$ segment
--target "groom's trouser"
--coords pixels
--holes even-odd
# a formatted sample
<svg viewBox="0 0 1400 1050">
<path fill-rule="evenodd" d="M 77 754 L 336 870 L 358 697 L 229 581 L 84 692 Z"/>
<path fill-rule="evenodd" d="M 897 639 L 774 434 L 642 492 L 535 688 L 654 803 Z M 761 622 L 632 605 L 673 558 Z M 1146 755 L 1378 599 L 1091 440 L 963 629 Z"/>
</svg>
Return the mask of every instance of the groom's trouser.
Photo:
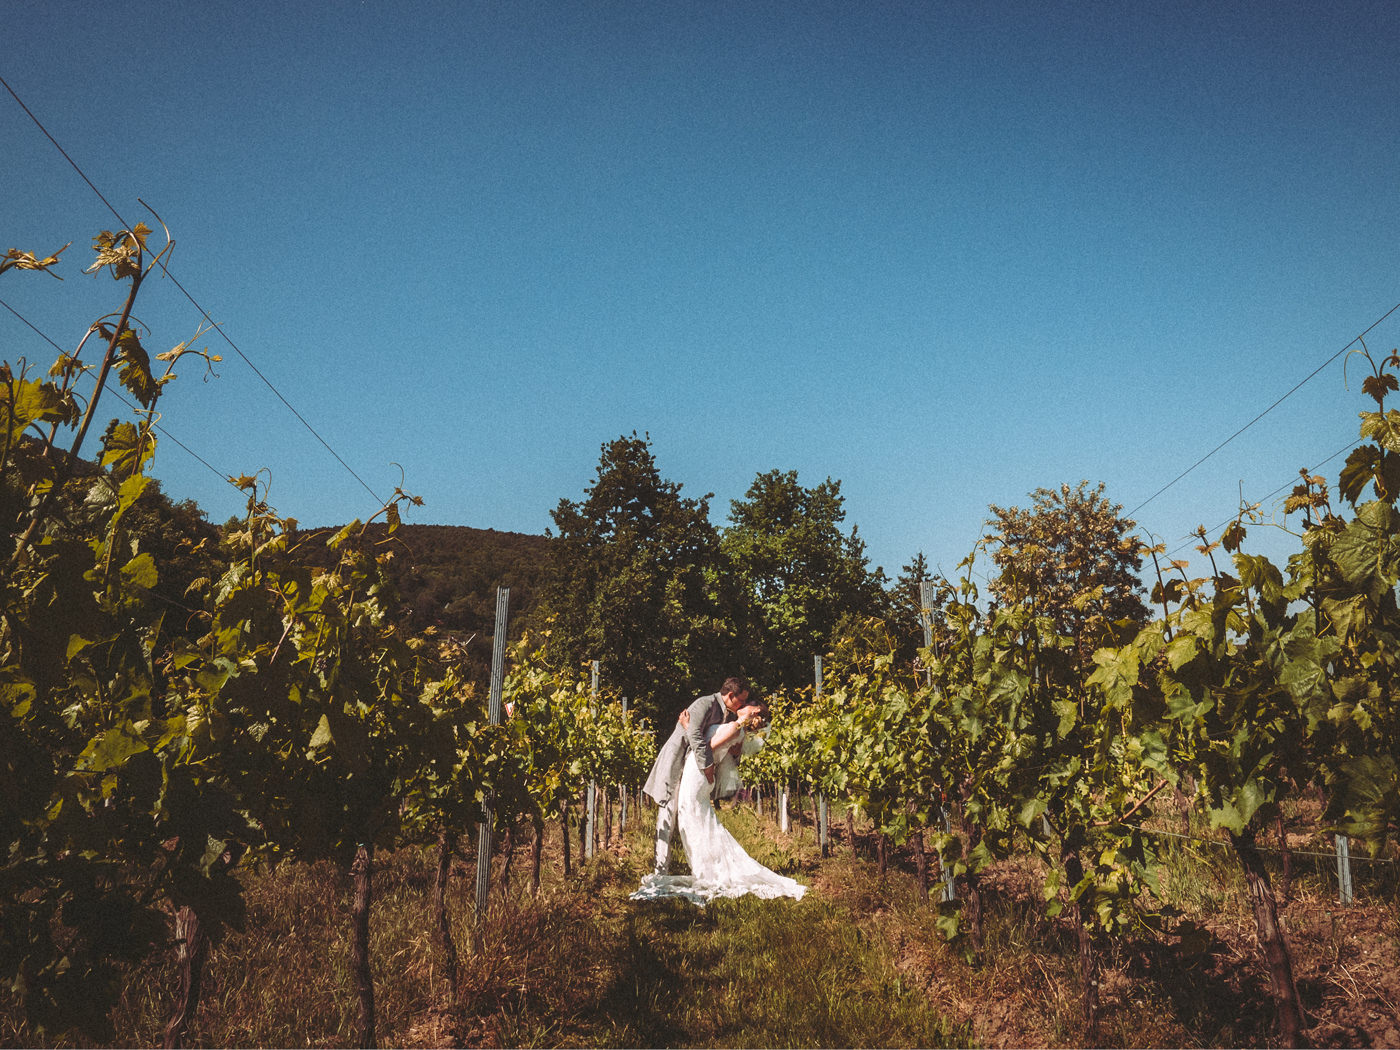
<svg viewBox="0 0 1400 1050">
<path fill-rule="evenodd" d="M 655 843 L 655 873 L 663 875 L 667 874 L 669 868 L 670 846 L 677 822 L 678 800 L 678 792 L 673 792 L 672 796 L 666 804 L 660 807 L 657 812 Z"/>
</svg>

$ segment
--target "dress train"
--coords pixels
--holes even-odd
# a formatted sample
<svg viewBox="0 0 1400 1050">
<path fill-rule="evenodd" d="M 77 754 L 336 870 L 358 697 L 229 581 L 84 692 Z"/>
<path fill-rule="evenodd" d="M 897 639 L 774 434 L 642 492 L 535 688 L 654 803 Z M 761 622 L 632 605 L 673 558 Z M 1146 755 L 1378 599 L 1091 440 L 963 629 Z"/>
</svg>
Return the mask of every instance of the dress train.
<svg viewBox="0 0 1400 1050">
<path fill-rule="evenodd" d="M 795 880 L 776 873 L 754 860 L 720 822 L 711 798 L 711 786 L 692 759 L 688 756 L 678 791 L 678 831 L 691 867 L 691 875 L 648 875 L 632 896 L 634 900 L 678 896 L 701 905 L 718 898 L 733 898 L 751 894 L 766 899 L 785 897 L 800 899 L 809 889 Z"/>
</svg>

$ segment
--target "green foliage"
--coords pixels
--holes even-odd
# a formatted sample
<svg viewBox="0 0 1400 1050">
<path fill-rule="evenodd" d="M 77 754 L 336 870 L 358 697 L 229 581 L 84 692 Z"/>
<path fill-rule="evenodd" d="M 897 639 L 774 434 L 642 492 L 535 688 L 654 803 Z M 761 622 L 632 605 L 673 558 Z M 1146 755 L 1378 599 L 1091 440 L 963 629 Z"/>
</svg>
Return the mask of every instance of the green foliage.
<svg viewBox="0 0 1400 1050">
<path fill-rule="evenodd" d="M 512 777 L 503 778 L 504 802 L 509 813 L 534 813 L 543 818 L 557 814 L 590 780 L 605 785 L 640 783 L 645 778 L 657 751 L 651 724 L 622 713 L 621 706 L 611 694 L 593 696 L 581 680 L 552 665 L 550 648 L 527 637 L 515 647 L 503 692 L 510 715 L 507 721 L 514 759 Z"/>
<path fill-rule="evenodd" d="M 1000 573 L 991 583 L 991 594 L 1002 604 L 1030 603 L 1064 635 L 1088 641 L 1117 625 L 1122 633 L 1142 625 L 1147 615 L 1139 579 L 1145 547 L 1132 533 L 1136 523 L 1121 516 L 1122 507 L 1105 499 L 1103 483 L 1090 490 L 1085 480 L 1072 489 L 1064 484 L 1056 490 L 1041 488 L 1033 491 L 1031 508 L 992 506 L 990 553 Z"/>
<path fill-rule="evenodd" d="M 0 519 L 6 568 L 0 587 L 0 761 L 11 791 L 0 826 L 0 974 L 22 1000 L 33 1031 L 51 1036 L 72 1028 L 99 1038 L 109 1030 L 107 1011 L 120 981 L 121 967 L 144 957 L 167 938 L 161 905 L 204 893 L 223 922 L 238 922 L 240 903 L 217 862 L 224 851 L 207 829 L 238 825 L 227 794 L 205 784 L 187 749 L 196 719 L 168 690 L 173 636 L 165 625 L 171 606 L 159 600 L 160 568 L 147 548 L 155 489 L 143 472 L 153 455 L 152 411 L 170 372 L 155 377 L 149 356 L 127 322 L 141 281 L 157 261 L 146 253 L 147 228 L 99 235 L 93 272 L 106 268 L 130 285 L 119 320 L 94 323 L 76 353 L 63 355 L 45 379 L 0 367 L 0 400 L 7 425 L 0 448 Z M 111 372 L 145 408 L 136 422 L 108 428 L 99 458 L 106 472 L 82 464 L 77 455 Z M 94 335 L 107 342 L 102 361 L 95 367 L 82 362 L 83 347 Z M 96 385 L 80 412 L 75 385 L 91 374 Z M 57 259 L 35 260 L 24 254 L 17 269 L 48 269 Z M 69 451 L 60 451 L 58 438 L 72 435 Z"/>
<path fill-rule="evenodd" d="M 145 249 L 149 230 L 139 228 L 97 238 L 98 265 L 131 285 L 119 318 L 99 320 L 87 334 L 107 344 L 101 364 L 88 366 L 79 350 L 62 356 L 46 378 L 0 367 L 0 396 L 6 428 L 0 448 L 0 518 L 8 570 L 0 579 L 0 765 L 13 789 L 0 821 L 0 974 L 23 1004 L 34 1037 L 107 1038 L 109 1010 L 127 968 L 171 943 L 169 912 L 189 907 L 211 939 L 243 921 L 244 903 L 234 867 L 245 857 L 349 860 L 359 845 L 387 845 L 473 818 L 501 772 L 505 730 L 488 725 L 475 692 L 426 640 L 407 636 L 388 615 L 398 602 L 385 576 L 384 535 L 359 523 L 307 536 L 265 505 L 253 476 L 233 480 L 248 492 L 247 514 L 218 541 L 192 505 L 172 505 L 146 473 L 155 451 L 154 410 L 177 362 L 190 355 L 217 360 L 184 344 L 152 358 L 127 323 L 141 281 L 155 263 Z M 78 453 L 110 374 L 142 405 L 134 421 L 114 421 L 105 431 L 95 466 Z M 390 536 L 399 525 L 398 503 L 417 499 L 401 491 L 380 511 Z M 97 384 L 82 408 L 73 388 L 86 375 Z M 22 257 L 8 269 L 43 269 L 55 261 Z"/>
<path fill-rule="evenodd" d="M 1150 853 L 1139 824 L 1152 783 L 1122 697 L 1099 688 L 1099 678 L 1116 681 L 1101 665 L 1083 663 L 1077 654 L 1112 634 L 1077 639 L 1058 634 L 1055 623 L 1027 602 L 979 609 L 970 558 L 958 590 L 942 589 L 937 642 L 922 653 L 922 673 L 900 664 L 897 639 L 877 620 L 848 631 L 827 665 L 829 686 L 823 697 L 774 721 L 766 768 L 808 782 L 834 799 L 855 806 L 874 821 L 879 832 L 898 844 L 917 830 L 942 853 L 953 875 L 974 878 L 992 862 L 1026 846 L 1043 855 L 1051 871 L 1046 890 L 1052 913 L 1068 902 L 1090 926 L 1115 931 L 1145 921 L 1135 904 L 1150 877 Z M 945 932 L 958 934 L 961 899 L 947 908 Z M 954 807 L 962 818 L 957 829 L 944 830 L 943 808 Z M 1102 628 L 1103 621 L 1084 618 L 1081 629 Z"/>
<path fill-rule="evenodd" d="M 1331 513 L 1322 479 L 1305 476 L 1293 493 L 1320 511 L 1316 519 L 1309 513 L 1303 552 L 1290 559 L 1287 596 L 1299 595 L 1312 606 L 1317 636 L 1313 663 L 1304 652 L 1300 668 L 1289 667 L 1289 685 L 1307 696 L 1307 729 L 1318 745 L 1321 777 L 1329 787 L 1329 815 L 1342 830 L 1378 850 L 1400 833 L 1400 705 L 1395 701 L 1400 680 L 1400 612 L 1395 591 L 1400 580 L 1400 518 L 1395 505 L 1400 496 L 1400 446 L 1394 439 L 1392 423 L 1397 412 L 1385 409 L 1386 396 L 1399 388 L 1400 355 L 1394 351 L 1378 364 L 1365 352 L 1372 369 L 1362 389 L 1375 403 L 1375 410 L 1361 413 L 1361 435 L 1375 440 L 1352 451 L 1341 474 L 1341 492 L 1355 512 L 1348 522 Z"/>
<path fill-rule="evenodd" d="M 726 596 L 727 578 L 720 570 L 719 539 L 708 518 L 708 495 L 695 500 L 681 497 L 681 486 L 660 477 L 648 440 L 634 435 L 604 444 L 595 479 L 582 501 L 561 500 L 552 515 L 559 534 L 554 544 L 554 574 L 544 602 L 553 619 L 553 643 L 563 663 L 580 669 L 595 659 L 601 662 L 603 680 L 644 716 L 659 723 L 712 682 L 715 687 L 733 672 L 734 641 Z"/>
<path fill-rule="evenodd" d="M 208 633 L 182 653 L 180 687 L 185 698 L 207 706 L 210 727 L 221 732 L 211 758 L 261 828 L 265 848 L 307 858 L 329 857 L 347 865 L 358 843 L 393 844 L 401 798 L 418 772 L 416 764 L 431 758 L 442 768 L 452 764 L 454 733 L 438 724 L 448 718 L 442 682 L 432 683 L 416 646 L 385 618 L 388 597 L 376 555 L 358 522 L 324 542 L 340 556 L 332 571 L 315 572 L 288 555 L 297 533 L 264 506 L 252 482 L 244 527 L 225 536 L 230 561 L 223 575 L 210 585 L 211 618 Z"/>
<path fill-rule="evenodd" d="M 829 651 L 840 625 L 851 618 L 880 614 L 885 603 L 883 573 L 870 570 L 863 541 L 854 526 L 848 535 L 840 530 L 845 514 L 839 482 L 829 478 L 812 489 L 799 485 L 796 472 L 773 471 L 758 475 L 742 499 L 731 502 L 730 526 L 724 531 L 722 544 L 727 566 L 741 585 L 750 610 L 742 626 L 749 648 L 745 662 L 752 678 L 769 689 L 797 690 L 810 681 L 813 656 Z"/>
<path fill-rule="evenodd" d="M 1395 589 L 1400 579 L 1400 515 L 1396 514 L 1395 458 L 1385 397 L 1396 388 L 1394 353 L 1378 365 L 1366 354 L 1373 371 L 1362 386 L 1377 408 L 1361 415 L 1360 434 L 1376 441 L 1353 450 L 1341 475 L 1341 492 L 1355 512 L 1349 520 L 1332 511 L 1324 479 L 1304 473 L 1288 500 L 1288 510 L 1305 512 L 1301 548 L 1282 569 L 1241 549 L 1246 533 L 1243 514 L 1220 541 L 1232 554 L 1234 575 L 1216 568 L 1208 591 L 1200 580 L 1161 581 L 1153 597 L 1178 600 L 1179 606 L 1116 653 L 1097 656 L 1104 668 L 1129 664 L 1143 671 L 1141 682 L 1118 681 L 1113 688 L 1151 731 L 1143 759 L 1156 773 L 1178 784 L 1189 775 L 1211 823 L 1248 842 L 1273 820 L 1281 801 L 1301 784 L 1326 785 L 1330 815 L 1340 829 L 1378 848 L 1394 835 L 1400 815 L 1396 746 L 1400 733 L 1392 687 L 1400 660 L 1400 620 Z M 1201 547 L 1212 559 L 1219 543 Z"/>
</svg>

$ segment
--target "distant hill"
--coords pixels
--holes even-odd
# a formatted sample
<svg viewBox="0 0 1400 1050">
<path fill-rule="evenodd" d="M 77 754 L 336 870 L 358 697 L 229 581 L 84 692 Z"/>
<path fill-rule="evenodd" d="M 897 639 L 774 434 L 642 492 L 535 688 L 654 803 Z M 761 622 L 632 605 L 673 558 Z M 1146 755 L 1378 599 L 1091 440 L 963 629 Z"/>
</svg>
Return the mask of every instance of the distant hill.
<svg viewBox="0 0 1400 1050">
<path fill-rule="evenodd" d="M 484 683 L 488 680 L 498 587 L 510 587 L 508 639 L 518 638 L 528 618 L 534 613 L 548 573 L 552 540 L 545 536 L 448 525 L 401 525 L 390 538 L 385 525 L 376 522 L 369 527 L 369 535 L 395 553 L 386 571 L 401 596 L 400 621 L 413 634 L 432 626 L 465 642 L 474 676 Z"/>
<path fill-rule="evenodd" d="M 401 525 L 393 537 L 398 553 L 388 567 L 409 614 L 408 624 L 415 632 L 431 625 L 456 632 L 489 636 L 494 628 L 497 587 L 510 587 L 511 637 L 519 635 L 515 628 L 535 609 L 549 570 L 551 539 L 543 536 L 448 525 Z"/>
</svg>

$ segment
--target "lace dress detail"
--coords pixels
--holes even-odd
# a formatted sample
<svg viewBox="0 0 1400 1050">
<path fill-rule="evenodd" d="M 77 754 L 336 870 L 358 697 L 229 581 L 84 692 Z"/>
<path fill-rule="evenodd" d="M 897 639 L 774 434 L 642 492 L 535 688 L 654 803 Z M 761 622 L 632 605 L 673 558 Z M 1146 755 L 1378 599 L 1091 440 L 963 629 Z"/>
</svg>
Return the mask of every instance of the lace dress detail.
<svg viewBox="0 0 1400 1050">
<path fill-rule="evenodd" d="M 680 896 L 702 905 L 712 899 L 738 897 L 751 894 L 766 899 L 785 897 L 800 899 L 808 888 L 793 879 L 777 874 L 754 860 L 720 822 L 712 801 L 712 787 L 688 754 L 678 791 L 678 831 L 691 867 L 691 875 L 648 875 L 632 899 Z M 733 753 L 738 743 L 722 757 L 716 754 L 717 779 L 735 772 L 720 769 L 724 765 L 738 765 Z"/>
</svg>

